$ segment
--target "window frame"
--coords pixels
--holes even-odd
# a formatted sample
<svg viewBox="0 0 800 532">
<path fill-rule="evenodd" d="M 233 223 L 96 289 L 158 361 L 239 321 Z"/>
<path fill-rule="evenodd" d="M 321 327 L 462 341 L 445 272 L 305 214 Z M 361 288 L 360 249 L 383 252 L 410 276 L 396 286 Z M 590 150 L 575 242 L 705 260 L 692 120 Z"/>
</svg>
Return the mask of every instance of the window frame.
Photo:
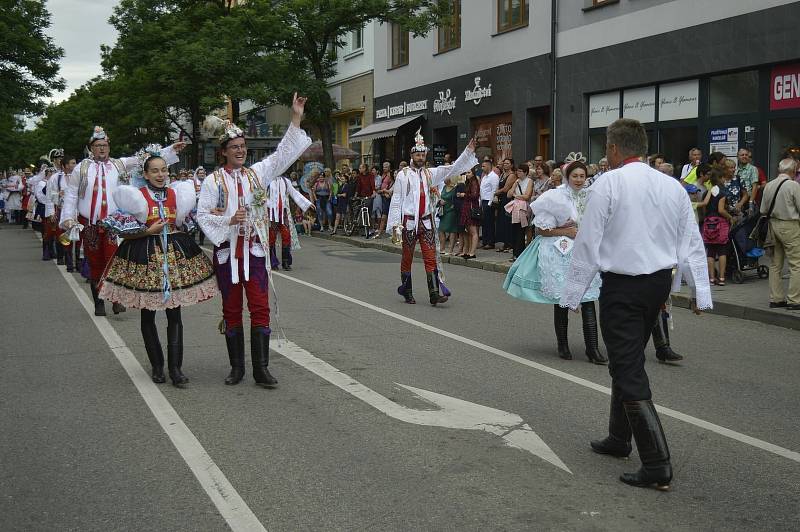
<svg viewBox="0 0 800 532">
<path fill-rule="evenodd" d="M 461 27 L 462 17 L 461 0 L 450 0 L 452 8 L 452 23 L 444 27 L 440 26 L 437 30 L 437 54 L 444 53 L 461 47 Z M 443 46 L 443 35 L 445 38 Z"/>
<path fill-rule="evenodd" d="M 520 0 L 519 13 L 520 17 L 520 21 L 515 24 L 510 22 L 506 25 L 502 26 L 503 13 L 507 12 L 509 21 L 513 18 L 513 8 L 512 4 L 514 0 L 497 0 L 496 5 L 496 12 L 497 22 L 496 26 L 497 34 L 500 34 L 526 27 L 529 25 L 530 17 L 530 4 L 529 0 Z"/>
<path fill-rule="evenodd" d="M 410 36 L 408 30 L 402 29 L 399 25 L 392 23 L 390 26 L 389 39 L 390 37 L 390 53 L 389 62 L 390 66 L 389 70 L 403 67 L 409 65 L 410 53 Z M 402 48 L 396 50 L 396 41 L 399 46 L 405 45 L 405 61 L 403 62 L 401 58 L 402 52 Z"/>
</svg>

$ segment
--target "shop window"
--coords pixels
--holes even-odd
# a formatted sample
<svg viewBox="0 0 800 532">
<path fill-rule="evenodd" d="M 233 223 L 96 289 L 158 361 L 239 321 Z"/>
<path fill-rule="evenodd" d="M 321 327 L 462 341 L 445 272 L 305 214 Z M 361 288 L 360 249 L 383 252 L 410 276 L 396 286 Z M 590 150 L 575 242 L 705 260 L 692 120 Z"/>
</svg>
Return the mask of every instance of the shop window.
<svg viewBox="0 0 800 532">
<path fill-rule="evenodd" d="M 597 163 L 601 158 L 605 157 L 606 149 L 606 142 L 607 140 L 605 131 L 600 133 L 590 134 L 589 139 L 589 162 L 593 163 Z"/>
<path fill-rule="evenodd" d="M 665 128 L 660 130 L 660 137 L 659 152 L 665 155 L 666 161 L 674 165 L 675 176 L 679 177 L 682 166 L 688 162 L 688 151 L 697 145 L 697 127 L 680 127 L 678 128 Z"/>
<path fill-rule="evenodd" d="M 772 120 L 770 123 L 770 147 L 768 163 L 769 167 L 764 169 L 770 178 L 776 177 L 778 164 L 783 157 L 790 156 L 800 159 L 800 119 L 797 118 L 793 119 Z"/>
<path fill-rule="evenodd" d="M 461 47 L 461 0 L 446 0 L 449 2 L 451 19 L 449 24 L 438 28 L 438 52 L 440 53 Z"/>
<path fill-rule="evenodd" d="M 391 24 L 391 67 L 396 68 L 402 66 L 408 65 L 409 59 L 409 32 L 402 29 L 398 24 Z"/>
<path fill-rule="evenodd" d="M 737 73 L 717 76 L 710 78 L 709 91 L 709 115 L 718 116 L 730 114 L 749 113 L 758 112 L 758 71 L 748 71 Z"/>
<path fill-rule="evenodd" d="M 497 17 L 498 25 L 497 29 L 498 33 L 508 31 L 528 25 L 529 15 L 529 0 L 497 0 Z"/>
</svg>

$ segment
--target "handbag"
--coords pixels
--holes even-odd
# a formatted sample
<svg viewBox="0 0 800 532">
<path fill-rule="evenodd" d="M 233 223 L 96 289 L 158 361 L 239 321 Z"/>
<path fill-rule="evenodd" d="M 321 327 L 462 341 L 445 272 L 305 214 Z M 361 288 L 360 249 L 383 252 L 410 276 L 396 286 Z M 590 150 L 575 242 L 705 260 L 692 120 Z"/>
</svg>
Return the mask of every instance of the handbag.
<svg viewBox="0 0 800 532">
<path fill-rule="evenodd" d="M 730 226 L 728 222 L 725 218 L 718 216 L 709 216 L 704 219 L 703 223 L 702 238 L 704 243 L 709 244 L 725 244 L 728 242 L 728 238 Z"/>
<path fill-rule="evenodd" d="M 469 212 L 471 219 L 478 221 L 482 220 L 482 212 L 481 208 L 477 207 L 471 207 Z"/>
<path fill-rule="evenodd" d="M 777 188 L 771 204 L 766 215 L 761 215 L 749 237 L 757 242 L 758 247 L 764 247 L 764 243 L 767 241 L 769 229 L 769 221 L 775 205 L 781 186 L 790 179 L 786 179 L 779 184 Z"/>
</svg>

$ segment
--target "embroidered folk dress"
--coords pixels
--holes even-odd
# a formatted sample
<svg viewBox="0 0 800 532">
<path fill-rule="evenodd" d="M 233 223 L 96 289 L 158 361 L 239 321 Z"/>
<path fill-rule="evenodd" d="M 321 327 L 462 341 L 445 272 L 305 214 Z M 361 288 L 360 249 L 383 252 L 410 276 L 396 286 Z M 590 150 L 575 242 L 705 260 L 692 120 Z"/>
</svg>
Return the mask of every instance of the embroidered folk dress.
<svg viewBox="0 0 800 532">
<path fill-rule="evenodd" d="M 162 219 L 167 222 L 166 247 L 167 274 L 169 281 L 169 295 L 165 298 L 164 258 L 164 233 L 137 238 L 124 239 L 113 256 L 101 281 L 98 297 L 133 308 L 159 310 L 195 304 L 214 297 L 218 292 L 212 264 L 186 230 L 185 221 L 195 207 L 196 199 L 194 187 L 190 180 L 162 189 L 154 189 L 148 186 L 139 189 L 121 184 L 113 194 L 115 202 L 121 211 L 101 222 L 109 231 L 116 234 L 141 231 Z"/>
<path fill-rule="evenodd" d="M 536 303 L 558 305 L 561 297 L 572 255 L 570 238 L 537 235 L 534 240 L 517 259 L 508 273 L 503 286 L 508 294 L 516 298 Z M 533 223 L 538 229 L 549 230 L 568 226 L 573 223 L 579 226 L 586 205 L 587 189 L 576 190 L 565 184 L 555 189 L 548 190 L 531 204 L 534 214 Z M 598 300 L 601 283 L 600 276 L 596 274 L 581 302 Z M 565 254 L 559 250 L 559 245 L 566 245 L 569 249 Z"/>
</svg>

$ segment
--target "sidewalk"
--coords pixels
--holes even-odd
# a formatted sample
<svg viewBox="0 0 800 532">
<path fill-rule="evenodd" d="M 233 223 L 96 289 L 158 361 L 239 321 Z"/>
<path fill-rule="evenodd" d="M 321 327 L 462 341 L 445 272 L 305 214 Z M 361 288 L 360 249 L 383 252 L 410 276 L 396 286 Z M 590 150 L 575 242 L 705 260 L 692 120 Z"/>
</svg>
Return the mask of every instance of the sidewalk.
<svg viewBox="0 0 800 532">
<path fill-rule="evenodd" d="M 769 298 L 768 283 L 766 279 L 759 279 L 754 272 L 746 272 L 744 284 L 738 285 L 729 279 L 724 287 L 712 286 L 712 293 L 714 308 L 710 313 L 716 314 L 793 329 L 800 330 L 800 311 L 788 311 L 781 309 L 772 309 L 768 308 Z M 482 269 L 503 274 L 507 273 L 511 265 L 511 253 L 499 253 L 493 250 L 485 250 L 477 249 L 475 259 L 466 260 L 460 257 L 442 256 L 442 262 L 465 267 Z M 401 247 L 392 243 L 388 237 L 375 240 L 366 240 L 362 237 L 331 236 L 326 233 L 315 232 L 312 237 L 340 242 L 363 248 L 370 248 L 400 254 Z M 689 308 L 688 290 L 679 294 L 673 294 L 672 299 L 675 306 Z M 414 256 L 421 257 L 420 251 L 417 249 Z"/>
</svg>

